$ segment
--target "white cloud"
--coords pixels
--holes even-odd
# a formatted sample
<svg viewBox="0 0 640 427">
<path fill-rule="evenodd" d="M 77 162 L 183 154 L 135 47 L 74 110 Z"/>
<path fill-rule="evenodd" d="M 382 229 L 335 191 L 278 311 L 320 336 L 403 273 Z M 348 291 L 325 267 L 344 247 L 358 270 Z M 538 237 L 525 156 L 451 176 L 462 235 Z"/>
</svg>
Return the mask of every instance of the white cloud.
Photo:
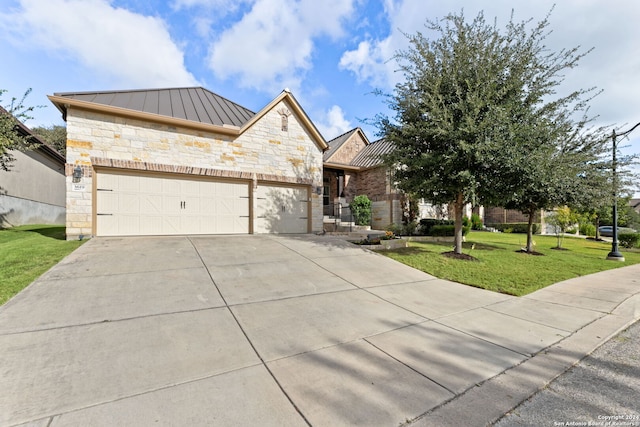
<svg viewBox="0 0 640 427">
<path fill-rule="evenodd" d="M 391 87 L 396 76 L 392 73 L 395 67 L 395 63 L 392 59 L 394 52 L 390 51 L 390 43 L 391 39 L 388 38 L 380 41 L 368 40 L 360 42 L 357 49 L 344 52 L 339 63 L 339 68 L 353 72 L 359 82 L 368 81 L 371 85 L 376 86 Z"/>
<path fill-rule="evenodd" d="M 171 38 L 164 21 L 158 18 L 139 15 L 121 8 L 115 8 L 106 0 L 21 0 L 21 10 L 4 16 L 0 22 L 0 28 L 13 33 L 14 40 L 20 38 L 26 47 L 47 50 L 52 53 L 65 55 L 79 62 L 88 69 L 121 87 L 151 87 L 193 85 L 197 83 L 195 78 L 185 67 L 183 53 Z"/>
<path fill-rule="evenodd" d="M 232 77 L 238 78 L 239 85 L 268 92 L 275 92 L 287 86 L 295 90 L 300 87 L 301 77 L 312 65 L 312 57 L 314 50 L 314 38 L 324 36 L 335 38 L 343 34 L 342 23 L 352 12 L 354 0 L 257 0 L 250 11 L 238 22 L 222 33 L 212 45 L 209 61 L 210 67 L 219 78 L 226 79 Z"/>
<path fill-rule="evenodd" d="M 255 0 L 174 0 L 172 4 L 173 8 L 178 10 L 184 8 L 203 7 L 211 9 L 216 7 L 220 12 L 224 12 L 230 9 L 235 9 L 243 3 L 250 3 Z"/>
<path fill-rule="evenodd" d="M 325 137 L 326 140 L 330 140 L 354 128 L 350 122 L 345 117 L 343 110 L 337 105 L 333 105 L 329 110 L 325 112 L 320 120 L 315 122 L 316 125 L 321 134 Z"/>
</svg>

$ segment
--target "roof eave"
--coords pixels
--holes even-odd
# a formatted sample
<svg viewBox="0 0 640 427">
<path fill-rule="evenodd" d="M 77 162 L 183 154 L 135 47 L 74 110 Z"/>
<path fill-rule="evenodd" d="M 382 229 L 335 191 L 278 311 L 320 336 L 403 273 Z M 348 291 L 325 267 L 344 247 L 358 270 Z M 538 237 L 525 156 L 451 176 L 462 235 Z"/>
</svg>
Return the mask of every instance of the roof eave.
<svg viewBox="0 0 640 427">
<path fill-rule="evenodd" d="M 48 99 L 62 112 L 64 120 L 66 121 L 67 109 L 73 107 L 80 109 L 111 114 L 129 118 L 151 121 L 162 124 L 177 126 L 198 130 L 229 135 L 238 135 L 242 132 L 240 127 L 226 124 L 221 126 L 172 117 L 151 113 L 132 110 L 124 108 L 67 98 L 62 96 L 49 95 Z"/>
<path fill-rule="evenodd" d="M 336 163 L 328 162 L 323 162 L 323 167 L 327 168 L 336 169 L 347 170 L 356 172 L 360 172 L 362 171 L 366 169 L 362 167 L 345 164 Z"/>
</svg>

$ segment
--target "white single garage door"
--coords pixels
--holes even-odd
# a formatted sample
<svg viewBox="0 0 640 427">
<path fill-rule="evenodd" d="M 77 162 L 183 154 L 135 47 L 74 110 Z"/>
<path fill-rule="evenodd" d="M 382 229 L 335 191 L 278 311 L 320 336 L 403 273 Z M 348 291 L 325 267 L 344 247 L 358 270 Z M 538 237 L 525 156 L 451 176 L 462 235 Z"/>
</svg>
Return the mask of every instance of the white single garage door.
<svg viewBox="0 0 640 427">
<path fill-rule="evenodd" d="M 259 185 L 256 192 L 256 217 L 254 225 L 254 233 L 308 233 L 308 208 L 309 202 L 308 189 L 305 187 L 287 187 L 279 186 Z"/>
<path fill-rule="evenodd" d="M 148 175 L 110 171 L 99 171 L 96 175 L 96 223 L 96 235 L 101 236 L 200 234 L 245 234 L 249 232 L 249 183 L 244 183 L 177 177 Z"/>
</svg>

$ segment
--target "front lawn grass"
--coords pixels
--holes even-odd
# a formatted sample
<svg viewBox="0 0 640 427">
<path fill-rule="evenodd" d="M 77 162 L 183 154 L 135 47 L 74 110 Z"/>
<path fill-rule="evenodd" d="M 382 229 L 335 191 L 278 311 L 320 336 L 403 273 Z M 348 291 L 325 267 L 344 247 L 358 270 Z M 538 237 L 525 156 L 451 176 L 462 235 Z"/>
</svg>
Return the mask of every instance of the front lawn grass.
<svg viewBox="0 0 640 427">
<path fill-rule="evenodd" d="M 65 241 L 65 227 L 48 225 L 30 225 L 0 230 L 0 305 L 2 305 L 83 243 L 79 241 Z"/>
<path fill-rule="evenodd" d="M 571 237 L 565 237 L 562 250 L 550 249 L 557 246 L 557 240 L 555 236 L 534 235 L 535 251 L 544 255 L 537 256 L 517 252 L 526 246 L 526 235 L 501 233 L 470 232 L 463 246 L 463 253 L 473 256 L 478 261 L 468 261 L 455 259 L 443 256 L 442 252 L 452 251 L 452 243 L 442 243 L 410 242 L 409 247 L 381 252 L 387 256 L 437 277 L 485 289 L 517 296 L 521 296 L 555 283 L 571 278 L 629 265 L 640 263 L 640 250 L 623 250 L 624 262 L 605 260 L 611 249 L 610 243 Z"/>
</svg>

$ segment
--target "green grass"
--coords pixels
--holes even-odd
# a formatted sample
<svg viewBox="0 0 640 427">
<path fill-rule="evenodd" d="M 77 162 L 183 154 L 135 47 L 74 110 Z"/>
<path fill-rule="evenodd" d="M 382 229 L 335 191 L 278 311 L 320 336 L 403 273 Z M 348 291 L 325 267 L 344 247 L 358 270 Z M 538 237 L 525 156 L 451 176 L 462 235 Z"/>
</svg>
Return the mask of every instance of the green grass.
<svg viewBox="0 0 640 427">
<path fill-rule="evenodd" d="M 65 228 L 61 226 L 41 225 L 30 225 L 0 230 L 0 306 L 6 302 L 67 255 L 80 246 L 83 242 L 65 240 Z"/>
<path fill-rule="evenodd" d="M 562 246 L 568 250 L 552 250 L 558 244 L 555 236 L 534 236 L 535 245 L 534 250 L 544 255 L 538 256 L 517 252 L 526 245 L 526 235 L 518 234 L 471 232 L 467 237 L 463 247 L 463 253 L 473 256 L 478 261 L 465 261 L 446 257 L 440 254 L 452 250 L 452 243 L 433 243 L 411 242 L 407 248 L 382 252 L 387 256 L 437 277 L 494 291 L 519 296 L 524 295 L 552 284 L 571 278 L 629 265 L 640 263 L 640 250 L 624 250 L 625 261 L 621 262 L 605 260 L 611 249 L 611 243 L 569 237 L 565 238 Z"/>
</svg>

